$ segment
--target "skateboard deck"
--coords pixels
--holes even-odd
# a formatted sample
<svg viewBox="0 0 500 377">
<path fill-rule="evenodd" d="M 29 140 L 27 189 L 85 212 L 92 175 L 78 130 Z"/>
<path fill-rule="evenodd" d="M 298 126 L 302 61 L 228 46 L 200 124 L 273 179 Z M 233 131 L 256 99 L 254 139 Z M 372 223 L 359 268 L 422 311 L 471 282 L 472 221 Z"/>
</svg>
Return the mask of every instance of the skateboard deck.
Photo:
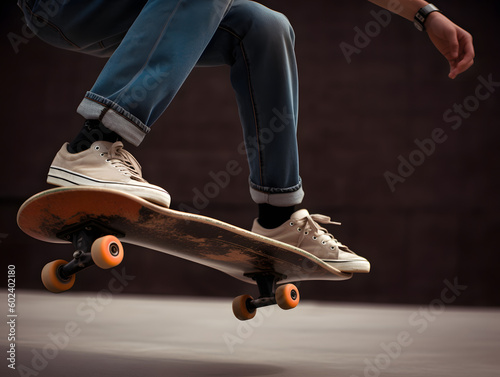
<svg viewBox="0 0 500 377">
<path fill-rule="evenodd" d="M 255 308 L 276 303 L 276 292 L 278 284 L 308 280 L 345 280 L 351 278 L 352 274 L 342 272 L 303 250 L 208 217 L 177 211 L 156 205 L 133 195 L 111 189 L 79 186 L 81 187 L 60 187 L 41 192 L 28 199 L 19 209 L 17 219 L 19 227 L 28 235 L 39 240 L 52 243 L 73 243 L 76 250 L 70 263 L 62 261 L 46 273 L 45 279 L 56 279 L 60 284 L 74 279 L 74 275 L 81 270 L 94 264 L 104 268 L 110 268 L 96 261 L 95 253 L 107 253 L 104 259 L 120 254 L 123 259 L 123 249 L 121 242 L 136 245 L 175 256 L 219 270 L 237 279 L 258 285 L 261 297 L 255 300 L 248 295 L 239 299 L 239 304 L 232 304 L 238 318 L 255 314 Z M 289 286 L 284 294 L 290 300 L 299 294 L 297 289 Z M 103 236 L 113 237 L 112 242 L 95 245 Z M 67 288 L 51 290 L 44 281 L 47 289 L 58 292 Z M 62 265 L 67 271 L 61 272 Z M 235 310 L 235 305 L 243 306 Z"/>
</svg>

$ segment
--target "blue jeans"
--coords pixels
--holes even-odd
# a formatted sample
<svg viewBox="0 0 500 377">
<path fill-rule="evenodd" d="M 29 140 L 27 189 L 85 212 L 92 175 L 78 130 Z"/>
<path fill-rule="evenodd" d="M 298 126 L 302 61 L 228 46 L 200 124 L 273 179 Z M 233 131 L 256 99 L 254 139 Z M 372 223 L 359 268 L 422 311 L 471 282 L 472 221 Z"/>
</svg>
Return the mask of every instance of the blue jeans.
<svg viewBox="0 0 500 377">
<path fill-rule="evenodd" d="M 122 0 L 116 3 L 100 0 L 19 0 L 19 4 L 25 15 L 28 26 L 43 40 L 58 47 L 92 55 L 109 58 L 91 90 L 87 92 L 77 111 L 86 119 L 96 119 L 134 145 L 139 145 L 154 123 L 166 109 L 194 66 L 230 65 L 230 79 L 236 95 L 250 171 L 250 190 L 252 198 L 256 203 L 267 203 L 278 206 L 299 205 L 304 195 L 298 167 L 298 153 L 296 135 L 298 107 L 298 82 L 294 48 L 294 32 L 286 17 L 255 2 L 247 0 Z"/>
</svg>

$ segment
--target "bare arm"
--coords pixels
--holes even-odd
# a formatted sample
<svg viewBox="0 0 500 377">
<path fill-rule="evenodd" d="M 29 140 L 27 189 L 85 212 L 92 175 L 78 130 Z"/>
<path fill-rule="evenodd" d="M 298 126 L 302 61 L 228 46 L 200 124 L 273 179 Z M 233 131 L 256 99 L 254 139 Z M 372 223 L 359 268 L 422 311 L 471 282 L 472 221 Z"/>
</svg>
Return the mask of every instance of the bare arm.
<svg viewBox="0 0 500 377">
<path fill-rule="evenodd" d="M 428 4 L 428 2 L 423 0 L 368 0 L 371 2 L 381 7 L 389 10 L 394 13 L 411 21 L 412 21 L 417 11 Z"/>
<path fill-rule="evenodd" d="M 448 76 L 453 79 L 459 74 L 465 71 L 472 65 L 475 54 L 471 35 L 469 33 L 452 22 L 442 14 L 437 12 L 432 12 L 428 17 L 425 23 L 425 27 L 430 39 L 435 46 L 448 61 L 450 66 L 450 71 Z M 405 18 L 412 21 L 418 10 L 428 4 L 425 0 L 370 0 L 369 1 Z"/>
</svg>

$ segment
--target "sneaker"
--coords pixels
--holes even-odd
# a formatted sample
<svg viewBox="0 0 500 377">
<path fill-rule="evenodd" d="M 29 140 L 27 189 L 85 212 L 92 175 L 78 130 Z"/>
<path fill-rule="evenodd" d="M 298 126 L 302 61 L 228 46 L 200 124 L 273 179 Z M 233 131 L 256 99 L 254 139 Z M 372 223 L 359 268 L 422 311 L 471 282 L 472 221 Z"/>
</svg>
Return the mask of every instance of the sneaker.
<svg viewBox="0 0 500 377">
<path fill-rule="evenodd" d="M 370 270 L 370 264 L 367 259 L 357 255 L 347 247 L 333 237 L 325 228 L 321 227 L 318 223 L 325 224 L 333 224 L 340 225 L 340 223 L 332 222 L 329 217 L 315 214 L 311 215 L 307 210 L 303 209 L 294 213 L 291 217 L 289 221 L 274 229 L 266 229 L 260 226 L 257 220 L 254 221 L 252 231 L 256 233 L 291 245 L 302 249 L 310 253 L 343 272 L 350 273 L 368 273 Z"/>
<path fill-rule="evenodd" d="M 143 198 L 147 200 L 169 208 L 171 198 L 167 191 L 160 187 L 149 184 L 142 176 L 141 166 L 131 154 L 123 148 L 123 143 L 119 141 L 114 143 L 103 141 L 95 141 L 88 150 L 73 154 L 69 153 L 67 149 L 68 143 L 64 144 L 55 157 L 50 167 L 47 179 L 47 183 L 59 186 L 93 186 L 117 189 Z"/>
</svg>

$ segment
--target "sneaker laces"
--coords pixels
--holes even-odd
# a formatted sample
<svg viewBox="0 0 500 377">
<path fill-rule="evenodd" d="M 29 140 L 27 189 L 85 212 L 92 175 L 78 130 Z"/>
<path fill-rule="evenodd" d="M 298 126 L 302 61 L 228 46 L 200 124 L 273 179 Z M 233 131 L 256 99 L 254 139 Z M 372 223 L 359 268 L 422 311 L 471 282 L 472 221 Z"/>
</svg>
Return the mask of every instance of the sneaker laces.
<svg viewBox="0 0 500 377">
<path fill-rule="evenodd" d="M 339 241 L 325 228 L 318 224 L 324 224 L 341 225 L 341 223 L 332 221 L 330 217 L 318 214 L 308 214 L 308 215 L 295 221 L 301 235 L 298 241 L 298 246 L 299 248 L 306 235 L 313 231 L 313 239 L 319 241 L 323 245 L 330 245 L 330 249 L 338 251 L 340 249 L 344 251 L 351 251 Z"/>
<path fill-rule="evenodd" d="M 126 151 L 122 142 L 119 141 L 112 144 L 108 152 L 104 152 L 103 155 L 108 155 L 107 161 L 109 162 L 116 168 L 125 175 L 129 176 L 132 179 L 137 181 L 146 183 L 146 180 L 142 176 L 142 169 L 140 165 L 130 152 Z"/>
</svg>

